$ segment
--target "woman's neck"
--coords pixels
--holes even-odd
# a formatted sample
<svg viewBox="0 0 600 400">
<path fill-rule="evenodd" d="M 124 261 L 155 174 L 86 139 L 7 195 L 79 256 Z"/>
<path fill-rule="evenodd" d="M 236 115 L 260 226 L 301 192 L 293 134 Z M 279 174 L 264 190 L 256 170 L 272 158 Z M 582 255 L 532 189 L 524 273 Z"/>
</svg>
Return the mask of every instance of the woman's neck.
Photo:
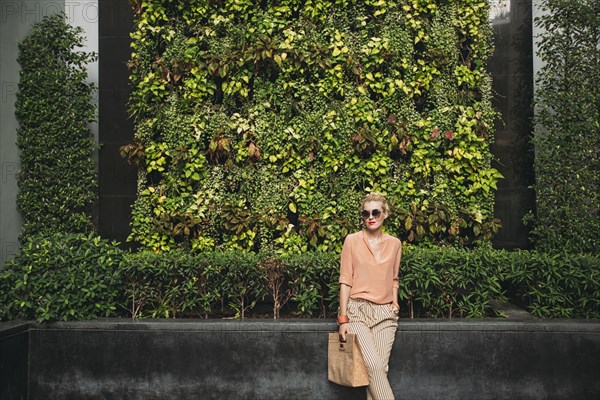
<svg viewBox="0 0 600 400">
<path fill-rule="evenodd" d="M 382 238 L 383 234 L 382 229 L 378 229 L 374 231 L 371 231 L 367 229 L 363 229 L 364 233 L 369 240 L 379 240 Z"/>
</svg>

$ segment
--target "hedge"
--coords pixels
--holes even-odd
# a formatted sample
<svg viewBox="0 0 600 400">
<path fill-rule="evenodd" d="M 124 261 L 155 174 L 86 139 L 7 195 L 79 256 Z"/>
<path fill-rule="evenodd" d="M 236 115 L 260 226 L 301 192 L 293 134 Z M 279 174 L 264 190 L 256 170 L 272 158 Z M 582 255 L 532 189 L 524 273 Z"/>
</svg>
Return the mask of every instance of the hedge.
<svg viewBox="0 0 600 400">
<path fill-rule="evenodd" d="M 8 261 L 0 271 L 0 314 L 3 319 L 35 319 L 39 321 L 60 320 L 74 320 L 123 315 L 119 305 L 126 301 L 123 292 L 121 265 L 125 255 L 116 242 L 110 242 L 92 234 L 55 234 L 29 236 L 23 243 L 19 255 Z"/>
<path fill-rule="evenodd" d="M 149 251 L 129 252 L 118 249 L 118 245 L 91 235 L 60 234 L 29 241 L 24 246 L 20 255 L 9 261 L 0 273 L 0 319 L 34 318 L 40 321 L 82 319 L 111 316 L 142 318 L 333 317 L 337 311 L 339 255 L 335 253 L 311 252 L 281 256 L 271 254 L 236 251 L 217 251 L 194 253 L 178 250 L 167 253 L 156 253 Z M 512 252 L 487 248 L 471 250 L 442 247 L 422 248 L 406 247 L 400 270 L 401 282 L 399 297 L 403 317 L 475 318 L 501 316 L 492 306 L 492 301 L 510 301 L 530 311 L 534 316 L 552 318 L 600 318 L 600 260 L 597 256 L 555 255 L 525 251 Z"/>
</svg>

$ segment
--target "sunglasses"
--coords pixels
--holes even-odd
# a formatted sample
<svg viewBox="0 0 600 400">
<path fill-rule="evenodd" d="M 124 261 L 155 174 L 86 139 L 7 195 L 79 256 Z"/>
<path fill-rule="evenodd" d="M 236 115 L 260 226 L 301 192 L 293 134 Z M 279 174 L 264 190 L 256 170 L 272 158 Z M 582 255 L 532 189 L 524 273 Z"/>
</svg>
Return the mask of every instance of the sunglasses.
<svg viewBox="0 0 600 400">
<path fill-rule="evenodd" d="M 378 218 L 381 214 L 382 213 L 381 211 L 377 209 L 373 209 L 370 213 L 368 210 L 362 210 L 361 215 L 363 219 L 368 219 L 372 214 L 373 218 Z"/>
</svg>

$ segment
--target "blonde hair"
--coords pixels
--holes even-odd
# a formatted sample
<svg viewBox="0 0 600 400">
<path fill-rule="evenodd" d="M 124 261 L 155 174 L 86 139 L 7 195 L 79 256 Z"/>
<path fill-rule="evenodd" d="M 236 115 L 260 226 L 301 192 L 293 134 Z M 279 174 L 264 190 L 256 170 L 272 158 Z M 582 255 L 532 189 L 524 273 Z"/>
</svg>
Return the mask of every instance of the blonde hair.
<svg viewBox="0 0 600 400">
<path fill-rule="evenodd" d="M 361 203 L 361 207 L 365 208 L 364 207 L 365 203 L 375 201 L 381 202 L 382 206 L 382 211 L 387 215 L 391 214 L 390 213 L 390 208 L 388 204 L 387 200 L 383 194 L 379 192 L 371 192 L 364 197 Z"/>
</svg>

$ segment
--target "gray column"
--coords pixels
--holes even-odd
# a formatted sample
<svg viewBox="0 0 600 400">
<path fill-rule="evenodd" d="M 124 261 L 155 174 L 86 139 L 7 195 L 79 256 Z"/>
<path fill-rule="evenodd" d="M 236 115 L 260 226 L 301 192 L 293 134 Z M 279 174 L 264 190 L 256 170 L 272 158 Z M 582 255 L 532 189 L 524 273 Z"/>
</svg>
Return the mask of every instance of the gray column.
<svg viewBox="0 0 600 400">
<path fill-rule="evenodd" d="M 523 222 L 524 216 L 534 208 L 534 192 L 528 188 L 534 183 L 533 161 L 530 140 L 532 129 L 531 123 L 532 109 L 531 104 L 533 96 L 532 67 L 531 0 L 492 0 L 490 18 L 494 35 L 494 54 L 490 61 L 490 71 L 493 77 L 494 106 L 502 115 L 495 127 L 495 139 L 491 150 L 498 161 L 495 165 L 504 176 L 498 185 L 498 190 L 495 197 L 495 216 L 502 221 L 502 228 L 493 241 L 495 247 L 508 249 L 529 247 L 528 229 Z"/>
</svg>

